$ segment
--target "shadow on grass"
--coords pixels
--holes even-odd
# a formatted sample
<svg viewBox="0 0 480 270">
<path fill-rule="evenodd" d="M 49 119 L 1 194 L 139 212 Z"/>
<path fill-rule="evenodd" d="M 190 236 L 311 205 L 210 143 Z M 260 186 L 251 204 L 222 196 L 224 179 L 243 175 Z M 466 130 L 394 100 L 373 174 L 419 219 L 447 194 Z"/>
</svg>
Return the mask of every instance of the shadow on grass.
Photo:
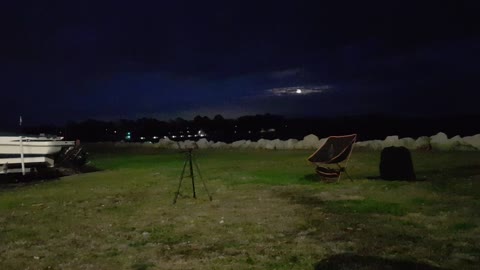
<svg viewBox="0 0 480 270">
<path fill-rule="evenodd" d="M 308 174 L 306 175 L 305 175 L 301 178 L 299 179 L 302 180 L 312 182 L 321 182 L 321 178 L 316 174 Z"/>
<path fill-rule="evenodd" d="M 307 174 L 300 178 L 299 180 L 308 182 L 329 183 L 333 183 L 337 182 L 337 178 L 323 178 L 316 174 Z M 398 182 L 396 181 L 407 182 L 421 182 L 428 181 L 427 177 L 425 176 L 417 177 L 417 179 L 415 180 L 390 180 L 382 179 L 381 176 L 377 175 L 375 176 L 366 176 L 365 178 L 369 180 L 380 181 L 392 182 L 393 181 Z M 350 181 L 347 176 L 342 176 L 342 180 L 346 180 Z M 353 180 L 355 181 L 355 177 Z"/>
<path fill-rule="evenodd" d="M 421 182 L 429 180 L 424 176 L 419 177 L 419 176 L 414 180 L 398 180 L 382 179 L 381 176 L 377 175 L 379 176 L 367 176 L 366 179 L 370 180 L 381 181 L 385 181 L 390 182 L 394 181 L 409 182 Z"/>
<path fill-rule="evenodd" d="M 280 192 L 279 195 L 280 197 L 285 198 L 295 203 L 312 207 L 321 206 L 325 205 L 325 201 L 323 200 L 319 197 L 296 192 L 294 191 L 283 191 L 285 192 Z"/>
<path fill-rule="evenodd" d="M 343 194 L 337 195 L 333 192 L 331 193 L 323 192 L 326 193 L 322 196 L 310 194 L 304 194 L 296 192 L 281 192 L 279 195 L 290 200 L 295 203 L 305 205 L 311 207 L 321 207 L 325 211 L 337 214 L 384 214 L 396 216 L 402 216 L 409 212 L 409 209 L 405 206 L 401 204 L 382 201 L 369 199 L 360 199 Z"/>
<path fill-rule="evenodd" d="M 54 181 L 58 180 L 62 177 L 77 174 L 95 172 L 100 170 L 92 166 L 86 165 L 75 169 L 69 168 L 44 168 L 32 173 L 29 173 L 25 175 L 19 174 L 10 174 L 0 175 L 0 191 L 3 190 L 21 187 L 24 186 L 34 185 L 40 183 Z"/>
<path fill-rule="evenodd" d="M 318 174 L 308 174 L 299 179 L 302 181 L 312 182 L 323 183 L 331 183 L 336 182 L 337 178 L 333 178 L 329 179 L 320 177 Z"/>
<path fill-rule="evenodd" d="M 419 170 L 421 174 L 426 175 L 430 175 L 430 176 L 450 178 L 453 177 L 465 178 L 470 176 L 479 175 L 480 175 L 480 165 L 479 167 L 477 163 L 472 165 L 465 165 L 453 167 L 449 167 L 447 166 L 433 169 L 423 170 Z"/>
<path fill-rule="evenodd" d="M 368 256 L 364 256 L 353 254 L 346 253 L 344 254 L 340 254 L 334 255 L 317 263 L 314 269 L 317 270 L 334 270 L 332 269 L 340 270 L 344 269 L 369 270 L 382 270 L 386 269 L 393 270 L 409 269 L 424 270 L 440 270 L 444 269 L 423 263 L 404 260 L 381 258 L 383 257 Z"/>
</svg>

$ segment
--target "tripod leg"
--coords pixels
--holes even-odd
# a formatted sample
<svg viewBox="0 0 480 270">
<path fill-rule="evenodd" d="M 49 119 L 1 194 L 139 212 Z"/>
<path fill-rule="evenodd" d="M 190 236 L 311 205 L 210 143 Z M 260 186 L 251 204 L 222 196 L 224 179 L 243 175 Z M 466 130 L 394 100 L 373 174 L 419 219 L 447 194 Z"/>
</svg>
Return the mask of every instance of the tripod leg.
<svg viewBox="0 0 480 270">
<path fill-rule="evenodd" d="M 186 167 L 187 163 L 188 160 L 185 160 L 182 171 L 178 186 L 177 191 L 175 194 L 174 201 L 173 199 L 173 204 L 175 204 L 177 200 L 180 190 L 181 186 L 183 180 Z"/>
<path fill-rule="evenodd" d="M 211 201 L 213 200 L 211 195 L 208 189 L 207 188 L 206 184 L 201 174 L 198 164 L 194 158 L 193 161 L 197 170 L 199 176 L 202 182 L 203 186 L 206 191 L 208 196 L 209 196 L 209 200 Z"/>
<path fill-rule="evenodd" d="M 194 175 L 192 163 L 192 152 L 190 151 L 188 155 L 189 155 L 189 164 L 190 174 L 192 181 L 193 198 L 196 198 L 195 183 L 194 179 Z"/>
</svg>

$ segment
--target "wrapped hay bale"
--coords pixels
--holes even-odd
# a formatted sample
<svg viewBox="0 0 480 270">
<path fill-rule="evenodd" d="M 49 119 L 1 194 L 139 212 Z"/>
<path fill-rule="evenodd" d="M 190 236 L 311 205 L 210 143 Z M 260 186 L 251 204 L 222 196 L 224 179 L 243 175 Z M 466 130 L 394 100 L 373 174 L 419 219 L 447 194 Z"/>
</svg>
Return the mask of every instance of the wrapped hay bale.
<svg viewBox="0 0 480 270">
<path fill-rule="evenodd" d="M 383 142 L 383 146 L 385 147 L 396 146 L 403 146 L 401 145 L 400 145 L 399 136 L 395 135 L 391 136 L 387 136 Z"/>
<path fill-rule="evenodd" d="M 474 147 L 478 150 L 480 150 L 480 134 L 477 134 L 473 136 L 467 136 L 463 138 L 463 142 Z"/>
<path fill-rule="evenodd" d="M 437 150 L 450 150 L 451 146 L 452 148 L 452 144 L 449 140 L 446 134 L 442 132 L 440 132 L 430 137 L 430 143 L 432 147 L 432 149 Z"/>
<path fill-rule="evenodd" d="M 468 143 L 462 138 L 458 135 L 455 136 L 449 139 L 451 146 L 449 150 L 462 151 L 474 151 L 478 149 Z"/>
<path fill-rule="evenodd" d="M 240 145 L 240 148 L 252 148 L 252 142 L 250 140 L 246 140 L 243 144 Z"/>
<path fill-rule="evenodd" d="M 203 138 L 199 139 L 196 143 L 199 149 L 205 149 L 210 148 L 211 144 L 211 142 L 209 142 L 206 138 Z"/>
<path fill-rule="evenodd" d="M 416 141 L 412 138 L 408 137 L 404 138 L 401 138 L 399 141 L 399 146 L 403 146 L 407 148 L 408 149 L 413 149 L 417 148 L 415 146 Z"/>
<path fill-rule="evenodd" d="M 380 150 L 384 148 L 383 143 L 383 141 L 381 140 L 370 140 L 372 141 L 368 141 L 368 147 L 373 150 Z"/>
<path fill-rule="evenodd" d="M 173 141 L 168 138 L 164 138 L 160 139 L 156 146 L 158 148 L 176 149 L 178 148 L 178 144 L 174 141 Z"/>
<path fill-rule="evenodd" d="M 255 149 L 264 149 L 266 148 L 267 140 L 265 139 L 261 139 L 257 141 L 255 147 Z"/>
<path fill-rule="evenodd" d="M 298 141 L 297 139 L 290 139 L 286 141 L 286 149 L 292 150 L 296 148 L 296 143 L 297 145 Z"/>
<path fill-rule="evenodd" d="M 414 148 L 420 150 L 431 150 L 430 137 L 424 136 L 418 137 L 414 144 Z"/>
<path fill-rule="evenodd" d="M 273 150 L 276 149 L 274 141 L 268 140 L 266 140 L 264 148 L 269 150 Z"/>
<path fill-rule="evenodd" d="M 215 142 L 215 143 L 211 145 L 211 147 L 216 149 L 223 148 L 227 148 L 228 146 L 229 145 L 223 142 Z"/>
<path fill-rule="evenodd" d="M 239 148 L 243 146 L 241 145 L 244 145 L 246 141 L 244 140 L 240 140 L 238 141 L 232 142 L 230 146 L 232 147 L 230 148 Z"/>
<path fill-rule="evenodd" d="M 312 134 L 305 136 L 303 140 L 303 147 L 306 149 L 317 149 L 320 147 L 320 143 L 319 139 L 316 135 Z"/>
</svg>

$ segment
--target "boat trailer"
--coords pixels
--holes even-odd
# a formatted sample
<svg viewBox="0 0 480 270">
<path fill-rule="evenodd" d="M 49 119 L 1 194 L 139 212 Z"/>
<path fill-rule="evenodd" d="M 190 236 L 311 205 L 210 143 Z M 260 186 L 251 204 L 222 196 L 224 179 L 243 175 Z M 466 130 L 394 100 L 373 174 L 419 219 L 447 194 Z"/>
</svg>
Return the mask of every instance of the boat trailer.
<svg viewBox="0 0 480 270">
<path fill-rule="evenodd" d="M 51 158 L 42 156 L 40 157 L 34 157 L 12 158 L 0 158 L 0 174 L 18 173 L 22 173 L 24 175 L 31 172 L 35 171 L 37 166 L 45 166 L 50 168 L 54 167 L 54 160 Z"/>
<path fill-rule="evenodd" d="M 68 147 L 63 147 L 61 151 L 53 156 L 52 155 L 46 156 L 23 156 L 22 145 L 20 143 L 20 157 L 11 156 L 3 158 L 0 158 L 0 175 L 21 173 L 22 175 L 26 175 L 27 173 L 38 172 L 38 169 L 43 168 L 54 168 L 56 165 L 68 168 L 73 168 L 81 166 L 86 163 L 87 153 L 79 143 Z"/>
</svg>

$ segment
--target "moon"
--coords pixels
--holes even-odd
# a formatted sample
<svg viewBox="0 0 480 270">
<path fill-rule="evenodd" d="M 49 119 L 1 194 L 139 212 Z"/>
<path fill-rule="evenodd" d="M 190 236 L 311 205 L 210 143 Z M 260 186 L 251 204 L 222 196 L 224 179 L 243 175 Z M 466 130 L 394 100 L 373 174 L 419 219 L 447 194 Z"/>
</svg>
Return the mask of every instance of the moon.
<svg viewBox="0 0 480 270">
<path fill-rule="evenodd" d="M 297 89 L 296 92 L 297 94 L 301 94 L 302 92 L 302 90 L 301 89 Z"/>
</svg>

